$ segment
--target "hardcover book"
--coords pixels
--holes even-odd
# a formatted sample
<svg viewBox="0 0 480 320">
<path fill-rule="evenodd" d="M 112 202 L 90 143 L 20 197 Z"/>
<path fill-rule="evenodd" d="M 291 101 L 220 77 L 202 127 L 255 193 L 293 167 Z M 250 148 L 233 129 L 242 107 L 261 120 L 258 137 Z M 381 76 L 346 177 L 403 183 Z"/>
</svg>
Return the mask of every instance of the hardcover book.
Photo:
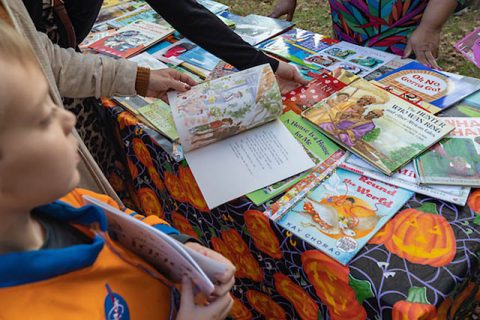
<svg viewBox="0 0 480 320">
<path fill-rule="evenodd" d="M 396 170 L 408 162 L 449 133 L 454 128 L 442 119 L 434 116 L 398 97 L 389 93 L 362 79 L 358 79 L 346 87 L 302 113 L 304 117 L 313 123 L 329 137 L 355 154 L 373 165 L 389 176 Z"/>
<path fill-rule="evenodd" d="M 475 30 L 459 41 L 455 46 L 456 49 L 469 60 L 473 63 L 480 69 L 480 27 L 477 27 Z"/>
</svg>

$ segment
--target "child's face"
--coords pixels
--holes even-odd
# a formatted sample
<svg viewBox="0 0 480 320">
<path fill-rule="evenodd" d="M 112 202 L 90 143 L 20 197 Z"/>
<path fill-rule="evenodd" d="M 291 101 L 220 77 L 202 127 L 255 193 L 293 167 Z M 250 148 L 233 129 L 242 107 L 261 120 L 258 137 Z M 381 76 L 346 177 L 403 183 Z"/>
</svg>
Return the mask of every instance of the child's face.
<svg viewBox="0 0 480 320">
<path fill-rule="evenodd" d="M 72 133 L 76 120 L 73 114 L 56 106 L 50 97 L 47 82 L 43 75 L 37 67 L 29 64 L 22 66 L 18 63 L 8 63 L 0 60 L 0 67 L 8 76 L 3 79 L 4 94 L 2 98 L 5 104 L 0 135 L 0 205 L 12 208 L 24 208 L 33 207 L 53 201 L 71 191 L 79 182 L 79 173 L 77 169 L 77 165 L 80 159 L 77 149 L 77 143 Z"/>
</svg>

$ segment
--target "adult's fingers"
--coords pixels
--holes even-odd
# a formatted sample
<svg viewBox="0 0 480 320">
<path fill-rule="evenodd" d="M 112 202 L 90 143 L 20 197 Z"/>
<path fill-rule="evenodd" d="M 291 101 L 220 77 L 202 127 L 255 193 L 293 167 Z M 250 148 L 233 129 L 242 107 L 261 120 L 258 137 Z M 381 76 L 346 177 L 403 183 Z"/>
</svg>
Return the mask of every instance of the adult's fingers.
<svg viewBox="0 0 480 320">
<path fill-rule="evenodd" d="M 212 315 L 212 319 L 224 319 L 230 310 L 233 302 L 233 300 L 229 294 L 223 296 L 211 303 L 207 306 L 203 308 L 204 312 L 204 314 L 207 314 Z"/>
<path fill-rule="evenodd" d="M 190 89 L 190 85 L 181 81 L 173 79 L 169 79 L 171 80 L 168 80 L 167 84 L 169 88 L 180 92 L 185 92 L 189 90 Z"/>
<path fill-rule="evenodd" d="M 412 51 L 412 47 L 410 41 L 408 41 L 402 57 L 403 59 L 407 58 L 411 55 Z"/>
<path fill-rule="evenodd" d="M 429 67 L 431 66 L 426 56 L 426 52 L 428 51 L 421 50 L 417 50 L 416 52 L 415 50 L 415 55 L 417 60 L 422 64 Z"/>
<path fill-rule="evenodd" d="M 295 69 L 293 73 L 293 81 L 294 81 L 303 85 L 307 85 L 309 81 L 307 80 Z"/>
<path fill-rule="evenodd" d="M 191 86 L 195 86 L 197 83 L 189 76 L 188 75 L 177 71 L 175 76 L 174 76 L 176 80 L 179 80 Z M 175 71 L 177 70 L 173 70 L 171 71 Z"/>
<path fill-rule="evenodd" d="M 235 282 L 235 278 L 233 276 L 232 278 L 228 280 L 228 281 L 217 286 L 215 288 L 212 294 L 214 296 L 222 296 L 226 294 L 230 291 L 233 286 Z"/>
<path fill-rule="evenodd" d="M 219 319 L 225 319 L 229 314 L 233 306 L 234 301 L 229 294 L 230 299 L 230 303 L 226 306 L 224 310 L 220 315 Z"/>
<path fill-rule="evenodd" d="M 191 279 L 187 277 L 183 277 L 182 282 L 181 293 L 180 308 L 182 308 L 182 306 L 190 306 L 194 305 L 194 300 L 193 287 Z"/>
<path fill-rule="evenodd" d="M 441 69 L 437 63 L 435 58 L 431 51 L 426 51 L 425 54 L 427 60 L 429 64 L 430 65 L 435 69 L 439 70 Z"/>
</svg>

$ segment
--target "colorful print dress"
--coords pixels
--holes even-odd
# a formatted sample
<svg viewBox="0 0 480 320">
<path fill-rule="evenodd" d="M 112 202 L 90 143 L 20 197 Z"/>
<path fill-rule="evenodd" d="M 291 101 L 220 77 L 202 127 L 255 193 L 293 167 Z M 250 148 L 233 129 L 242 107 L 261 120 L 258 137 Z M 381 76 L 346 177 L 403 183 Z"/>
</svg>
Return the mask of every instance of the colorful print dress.
<svg viewBox="0 0 480 320">
<path fill-rule="evenodd" d="M 348 1 L 342 0 L 329 0 L 331 11 L 334 35 L 340 40 L 402 55 L 406 45 L 409 36 L 419 24 L 429 0 L 352 0 Z"/>
</svg>

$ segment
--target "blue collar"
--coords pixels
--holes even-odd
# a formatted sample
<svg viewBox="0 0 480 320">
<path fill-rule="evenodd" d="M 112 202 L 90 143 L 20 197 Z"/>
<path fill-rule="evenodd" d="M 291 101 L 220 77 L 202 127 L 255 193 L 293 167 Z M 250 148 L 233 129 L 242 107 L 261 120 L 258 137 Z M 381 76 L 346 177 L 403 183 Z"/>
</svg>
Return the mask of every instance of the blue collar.
<svg viewBox="0 0 480 320">
<path fill-rule="evenodd" d="M 0 255 L 0 288 L 13 286 L 45 280 L 64 274 L 90 266 L 95 262 L 97 257 L 104 245 L 104 241 L 100 236 L 96 235 L 90 244 L 84 244 L 58 249 L 37 250 L 33 251 L 11 253 Z M 91 205 L 84 206 L 80 208 L 75 208 L 61 201 L 55 201 L 54 203 L 36 208 L 32 211 L 39 215 L 45 215 L 67 223 L 86 225 L 97 223 L 102 231 L 106 231 L 107 227 L 107 220 L 101 209 Z"/>
</svg>

